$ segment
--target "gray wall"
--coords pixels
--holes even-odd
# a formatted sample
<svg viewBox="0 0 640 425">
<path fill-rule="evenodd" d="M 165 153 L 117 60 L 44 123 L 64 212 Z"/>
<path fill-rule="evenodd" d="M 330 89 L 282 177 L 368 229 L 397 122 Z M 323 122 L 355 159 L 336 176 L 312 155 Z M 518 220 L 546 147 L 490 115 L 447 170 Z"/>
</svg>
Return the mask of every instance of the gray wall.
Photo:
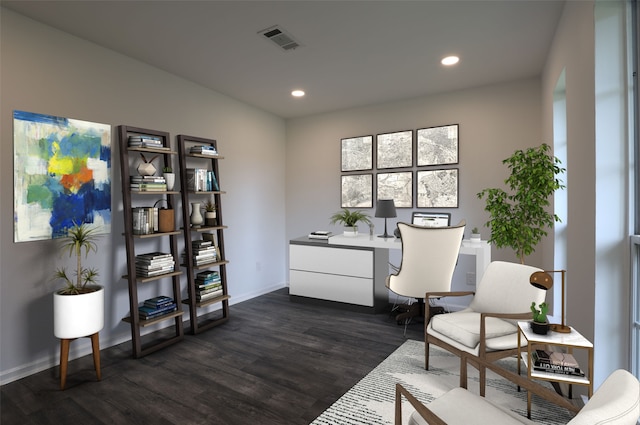
<svg viewBox="0 0 640 425">
<path fill-rule="evenodd" d="M 229 228 L 225 233 L 230 293 L 232 304 L 284 286 L 286 282 L 285 203 L 285 124 L 284 120 L 141 63 L 2 9 L 1 20 L 1 48 L 2 54 L 0 120 L 2 153 L 1 157 L 0 218 L 0 304 L 0 374 L 3 384 L 57 363 L 58 341 L 52 334 L 52 293 L 58 286 L 49 281 L 53 270 L 65 260 L 54 254 L 56 244 L 51 241 L 13 243 L 13 162 L 12 111 L 16 109 L 111 124 L 113 137 L 112 170 L 112 233 L 102 238 L 99 244 L 100 256 L 94 261 L 100 272 L 100 280 L 106 287 L 106 318 L 100 341 L 103 347 L 130 339 L 130 326 L 120 320 L 129 313 L 127 282 L 119 277 L 125 273 L 125 259 L 119 165 L 115 126 L 122 124 L 168 131 L 173 140 L 178 133 L 217 139 L 224 158 L 220 163 L 220 179 L 224 190 L 223 203 L 225 223 Z M 72 357 L 91 351 L 87 341 L 80 340 L 72 344 Z M 156 293 L 151 284 L 140 297 Z"/>
<path fill-rule="evenodd" d="M 489 235 L 489 229 L 483 226 L 490 216 L 484 210 L 484 201 L 476 197 L 477 192 L 487 187 L 504 187 L 503 181 L 508 175 L 508 169 L 500 162 L 516 150 L 542 144 L 540 123 L 541 119 L 540 83 L 537 78 L 416 99 L 343 111 L 287 121 L 287 237 L 292 238 L 320 228 L 340 232 L 342 228 L 328 224 L 330 215 L 340 209 L 340 138 L 459 123 L 459 207 L 439 210 L 451 212 L 453 224 L 464 218 L 468 224 L 467 238 L 473 226 L 479 227 L 485 240 Z M 519 261 L 510 249 L 497 250 L 493 247 L 492 258 L 510 261 Z M 388 219 L 389 227 L 394 228 L 397 221 L 408 221 L 414 209 L 398 209 L 398 219 Z M 535 265 L 540 263 L 542 246 L 527 261 Z M 377 232 L 382 233 L 385 220 L 373 218 Z M 375 209 L 363 209 L 373 217 Z"/>
</svg>

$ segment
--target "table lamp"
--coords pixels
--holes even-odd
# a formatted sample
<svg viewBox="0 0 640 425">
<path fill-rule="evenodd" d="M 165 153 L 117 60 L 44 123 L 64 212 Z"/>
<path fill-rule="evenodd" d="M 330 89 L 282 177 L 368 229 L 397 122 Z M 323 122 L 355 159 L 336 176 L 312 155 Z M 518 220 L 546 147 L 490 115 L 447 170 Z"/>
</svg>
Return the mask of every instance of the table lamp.
<svg viewBox="0 0 640 425">
<path fill-rule="evenodd" d="M 571 333 L 571 328 L 565 324 L 565 280 L 566 270 L 551 270 L 549 271 L 544 271 L 534 272 L 530 277 L 530 284 L 538 288 L 545 290 L 549 290 L 553 285 L 553 279 L 549 273 L 561 273 L 561 278 L 562 286 L 561 290 L 562 294 L 561 309 L 561 324 L 550 324 L 550 330 L 561 333 Z"/>
<path fill-rule="evenodd" d="M 396 211 L 395 205 L 393 199 L 386 199 L 382 200 L 378 200 L 376 207 L 375 217 L 385 218 L 385 225 L 384 234 L 378 236 L 386 238 L 390 237 L 387 232 L 387 218 L 392 218 L 397 216 Z"/>
</svg>

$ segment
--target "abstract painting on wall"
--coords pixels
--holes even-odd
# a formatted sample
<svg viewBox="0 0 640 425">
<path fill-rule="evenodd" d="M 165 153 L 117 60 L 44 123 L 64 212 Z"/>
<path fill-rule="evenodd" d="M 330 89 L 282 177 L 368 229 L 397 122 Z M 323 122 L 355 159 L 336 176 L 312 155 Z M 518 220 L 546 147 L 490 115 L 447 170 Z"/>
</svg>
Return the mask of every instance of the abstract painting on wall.
<svg viewBox="0 0 640 425">
<path fill-rule="evenodd" d="M 14 110 L 14 242 L 22 242 L 65 237 L 69 228 L 75 224 L 87 223 L 99 233 L 109 233 L 111 229 L 111 125 Z"/>
</svg>

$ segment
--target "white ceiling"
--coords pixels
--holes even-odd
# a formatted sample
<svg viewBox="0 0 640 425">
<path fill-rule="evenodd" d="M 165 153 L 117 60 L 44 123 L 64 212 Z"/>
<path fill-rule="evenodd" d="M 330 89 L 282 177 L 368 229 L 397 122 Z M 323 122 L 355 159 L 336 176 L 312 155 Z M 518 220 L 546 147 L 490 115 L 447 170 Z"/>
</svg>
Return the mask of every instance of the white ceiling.
<svg viewBox="0 0 640 425">
<path fill-rule="evenodd" d="M 386 102 L 537 76 L 541 71 L 564 4 L 563 0 L 501 0 L 343 1 L 269 1 L 146 1 L 87 0 L 83 1 L 2 1 L 1 5 L 11 10 L 144 62 L 285 118 L 297 117 Z M 280 25 L 303 46 L 293 51 L 283 51 L 257 33 L 274 25 Z M 462 58 L 457 66 L 445 69 L 438 61 L 449 53 Z M 304 89 L 308 95 L 301 99 L 293 99 L 289 93 L 296 88 Z"/>
</svg>

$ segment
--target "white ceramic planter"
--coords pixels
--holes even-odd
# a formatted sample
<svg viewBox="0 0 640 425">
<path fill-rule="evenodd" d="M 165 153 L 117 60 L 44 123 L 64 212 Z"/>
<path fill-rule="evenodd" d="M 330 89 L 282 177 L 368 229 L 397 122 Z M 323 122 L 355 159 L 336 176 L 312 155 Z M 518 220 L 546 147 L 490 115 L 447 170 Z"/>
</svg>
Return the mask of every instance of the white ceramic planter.
<svg viewBox="0 0 640 425">
<path fill-rule="evenodd" d="M 175 173 L 163 173 L 163 175 L 166 181 L 167 189 L 168 191 L 172 191 L 174 189 L 175 181 Z"/>
<path fill-rule="evenodd" d="M 75 295 L 61 295 L 57 292 L 54 293 L 54 334 L 57 338 L 64 339 L 70 339 L 89 336 L 98 332 L 104 327 L 104 287 L 96 286 L 100 289 L 90 293 Z"/>
<path fill-rule="evenodd" d="M 350 226 L 345 226 L 343 229 L 343 235 L 345 236 L 354 237 L 358 235 L 358 230 L 357 226 L 349 227 Z"/>
</svg>

